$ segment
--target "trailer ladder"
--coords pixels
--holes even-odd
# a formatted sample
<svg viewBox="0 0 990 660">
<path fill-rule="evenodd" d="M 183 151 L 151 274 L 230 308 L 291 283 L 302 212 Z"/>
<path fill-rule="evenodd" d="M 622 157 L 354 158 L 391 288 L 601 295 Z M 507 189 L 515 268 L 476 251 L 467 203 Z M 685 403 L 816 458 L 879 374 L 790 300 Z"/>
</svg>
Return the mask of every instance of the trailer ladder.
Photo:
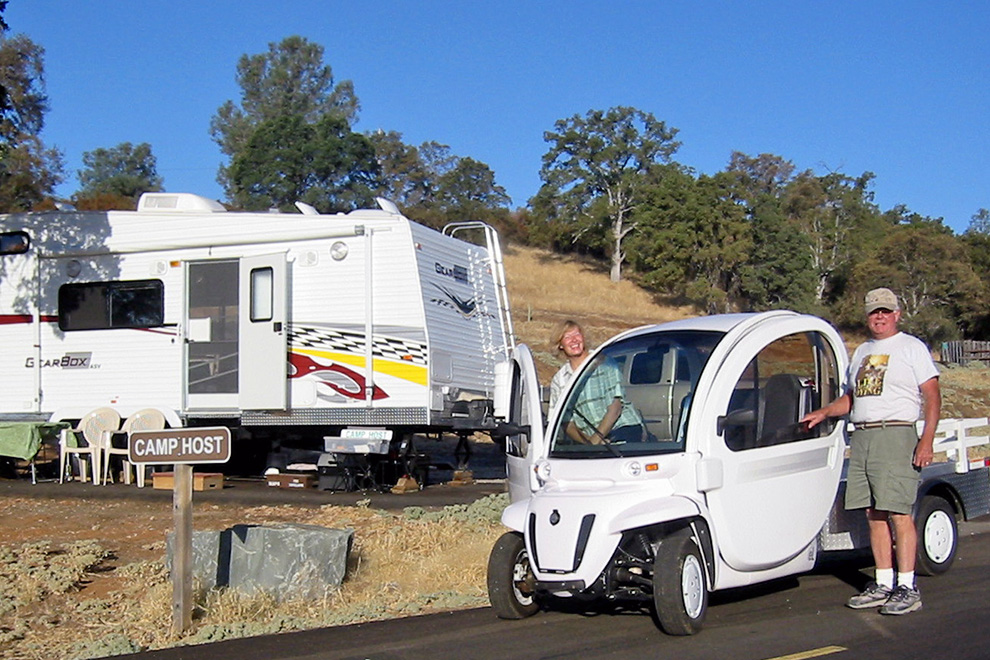
<svg viewBox="0 0 990 660">
<path fill-rule="evenodd" d="M 476 229 L 483 230 L 496 289 L 497 304 L 503 331 L 503 345 L 507 353 L 516 343 L 512 323 L 505 274 L 503 256 L 498 235 L 494 228 L 486 223 L 479 221 L 468 221 L 466 222 L 450 223 L 443 228 L 442 233 L 448 236 L 454 237 L 456 233 L 463 230 Z"/>
</svg>

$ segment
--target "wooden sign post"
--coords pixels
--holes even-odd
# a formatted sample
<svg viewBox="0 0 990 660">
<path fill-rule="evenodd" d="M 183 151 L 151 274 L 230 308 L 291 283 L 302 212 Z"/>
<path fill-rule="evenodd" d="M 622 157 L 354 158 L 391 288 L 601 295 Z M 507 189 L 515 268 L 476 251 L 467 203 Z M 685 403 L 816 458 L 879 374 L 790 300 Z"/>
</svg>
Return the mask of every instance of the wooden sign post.
<svg viewBox="0 0 990 660">
<path fill-rule="evenodd" d="M 206 428 L 180 428 L 161 431 L 141 431 L 131 433 L 128 440 L 128 459 L 131 463 L 146 465 L 173 465 L 173 513 L 174 539 L 171 577 L 173 586 L 172 617 L 172 629 L 175 634 L 182 634 L 191 627 L 193 604 L 192 584 L 193 580 L 192 523 L 193 464 L 228 462 L 230 455 L 230 431 L 224 427 Z"/>
</svg>

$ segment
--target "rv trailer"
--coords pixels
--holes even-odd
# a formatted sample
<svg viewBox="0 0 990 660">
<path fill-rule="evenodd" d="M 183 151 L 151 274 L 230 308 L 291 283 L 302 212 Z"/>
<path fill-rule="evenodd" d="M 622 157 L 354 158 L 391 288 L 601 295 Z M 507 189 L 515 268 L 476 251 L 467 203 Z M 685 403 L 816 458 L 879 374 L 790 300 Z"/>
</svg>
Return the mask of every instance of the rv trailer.
<svg viewBox="0 0 990 660">
<path fill-rule="evenodd" d="M 300 202 L 300 213 L 227 211 L 220 203 L 190 194 L 145 193 L 134 211 L 85 212 L 59 211 L 0 215 L 0 366 L 6 382 L 0 390 L 0 419 L 30 421 L 72 420 L 99 406 L 113 406 L 124 416 L 143 408 L 160 408 L 172 426 L 228 425 L 235 429 L 235 445 L 251 437 L 273 447 L 284 443 L 322 452 L 326 438 L 403 438 L 417 432 L 452 432 L 462 435 L 493 428 L 497 365 L 508 362 L 514 341 L 498 235 L 485 223 L 459 223 L 437 231 L 406 219 L 393 203 L 379 199 L 380 208 L 327 216 Z"/>
</svg>

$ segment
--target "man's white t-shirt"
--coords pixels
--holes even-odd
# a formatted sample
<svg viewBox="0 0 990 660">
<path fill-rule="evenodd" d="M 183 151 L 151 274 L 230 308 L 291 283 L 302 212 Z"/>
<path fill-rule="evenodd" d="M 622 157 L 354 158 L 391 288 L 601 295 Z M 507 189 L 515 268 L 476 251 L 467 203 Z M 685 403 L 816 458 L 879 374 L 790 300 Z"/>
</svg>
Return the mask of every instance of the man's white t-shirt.
<svg viewBox="0 0 990 660">
<path fill-rule="evenodd" d="M 848 380 L 853 403 L 850 418 L 853 423 L 885 421 L 916 421 L 922 417 L 922 399 L 919 386 L 928 380 L 939 375 L 929 350 L 922 341 L 911 335 L 899 332 L 891 337 L 881 340 L 871 339 L 861 345 L 854 351 L 848 374 Z"/>
</svg>

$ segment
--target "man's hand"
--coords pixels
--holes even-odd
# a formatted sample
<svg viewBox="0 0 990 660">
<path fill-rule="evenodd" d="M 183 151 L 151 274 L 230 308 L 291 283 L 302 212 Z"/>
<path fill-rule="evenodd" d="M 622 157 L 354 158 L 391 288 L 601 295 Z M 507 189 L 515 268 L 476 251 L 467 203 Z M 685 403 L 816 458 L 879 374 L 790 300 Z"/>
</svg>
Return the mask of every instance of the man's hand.
<svg viewBox="0 0 990 660">
<path fill-rule="evenodd" d="M 806 424 L 808 429 L 813 428 L 830 417 L 841 417 L 849 413 L 851 406 L 851 395 L 845 394 L 826 406 L 818 409 L 806 414 L 800 421 L 802 424 Z"/>
</svg>

